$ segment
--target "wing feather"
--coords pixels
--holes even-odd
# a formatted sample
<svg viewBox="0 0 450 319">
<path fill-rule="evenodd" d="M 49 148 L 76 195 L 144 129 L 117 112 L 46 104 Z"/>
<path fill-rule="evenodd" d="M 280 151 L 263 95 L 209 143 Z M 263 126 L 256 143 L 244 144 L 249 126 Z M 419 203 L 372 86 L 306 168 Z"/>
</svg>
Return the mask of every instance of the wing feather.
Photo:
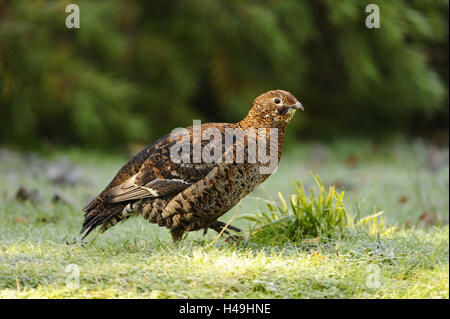
<svg viewBox="0 0 450 319">
<path fill-rule="evenodd" d="M 181 179 L 170 179 L 156 178 L 144 184 L 139 184 L 142 180 L 140 177 L 141 173 L 139 173 L 134 175 L 123 183 L 112 188 L 105 194 L 105 203 L 115 203 L 146 198 L 154 198 L 166 196 L 183 190 L 192 184 Z"/>
</svg>

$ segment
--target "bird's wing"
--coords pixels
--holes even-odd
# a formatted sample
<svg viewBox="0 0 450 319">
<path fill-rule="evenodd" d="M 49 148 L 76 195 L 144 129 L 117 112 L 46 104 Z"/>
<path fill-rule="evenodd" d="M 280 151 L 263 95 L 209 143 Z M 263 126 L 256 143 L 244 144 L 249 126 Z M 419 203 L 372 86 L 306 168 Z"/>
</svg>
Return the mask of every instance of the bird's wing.
<svg viewBox="0 0 450 319">
<path fill-rule="evenodd" d="M 104 198 L 104 203 L 114 203 L 126 201 L 135 200 L 146 198 L 152 198 L 161 197 L 175 193 L 176 193 L 186 188 L 192 184 L 185 180 L 177 178 L 169 179 L 157 178 L 149 179 L 144 176 L 148 175 L 146 169 L 132 176 L 123 183 L 112 188 L 107 191 Z"/>
</svg>

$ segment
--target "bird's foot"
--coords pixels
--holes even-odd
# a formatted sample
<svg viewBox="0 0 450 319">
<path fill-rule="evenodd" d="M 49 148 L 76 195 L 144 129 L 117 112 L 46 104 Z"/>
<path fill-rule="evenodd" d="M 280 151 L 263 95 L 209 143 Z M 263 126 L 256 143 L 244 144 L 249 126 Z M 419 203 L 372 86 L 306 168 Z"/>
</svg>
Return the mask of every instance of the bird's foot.
<svg viewBox="0 0 450 319">
<path fill-rule="evenodd" d="M 225 240 L 225 242 L 236 242 L 240 241 L 244 239 L 244 237 L 239 235 L 232 235 L 228 236 Z"/>
<path fill-rule="evenodd" d="M 226 223 L 220 221 L 216 221 L 216 222 L 208 227 L 214 230 L 218 233 L 220 233 L 222 232 L 228 235 L 230 234 L 228 230 L 231 230 L 237 232 L 241 232 L 241 229 L 231 225 L 227 225 Z M 206 234 L 208 229 L 205 229 L 204 231 L 204 235 Z"/>
</svg>

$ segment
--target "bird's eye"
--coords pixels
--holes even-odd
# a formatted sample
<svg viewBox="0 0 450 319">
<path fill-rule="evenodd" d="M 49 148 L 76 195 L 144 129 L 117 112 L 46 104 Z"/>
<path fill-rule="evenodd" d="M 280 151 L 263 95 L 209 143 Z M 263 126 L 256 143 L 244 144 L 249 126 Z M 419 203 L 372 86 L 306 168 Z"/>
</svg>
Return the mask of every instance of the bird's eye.
<svg viewBox="0 0 450 319">
<path fill-rule="evenodd" d="M 275 98 L 274 101 L 276 104 L 280 104 L 281 102 L 282 101 L 278 98 Z"/>
</svg>

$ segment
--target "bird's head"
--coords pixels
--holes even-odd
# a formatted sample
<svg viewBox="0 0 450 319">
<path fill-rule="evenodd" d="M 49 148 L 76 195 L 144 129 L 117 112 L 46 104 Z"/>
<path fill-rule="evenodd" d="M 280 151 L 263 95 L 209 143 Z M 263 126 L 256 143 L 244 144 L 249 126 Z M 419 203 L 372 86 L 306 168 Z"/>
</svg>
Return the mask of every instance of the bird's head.
<svg viewBox="0 0 450 319">
<path fill-rule="evenodd" d="M 271 90 L 257 97 L 254 101 L 253 106 L 246 119 L 250 124 L 265 127 L 284 127 L 291 121 L 297 109 L 304 110 L 302 104 L 289 92 L 282 90 Z"/>
</svg>

